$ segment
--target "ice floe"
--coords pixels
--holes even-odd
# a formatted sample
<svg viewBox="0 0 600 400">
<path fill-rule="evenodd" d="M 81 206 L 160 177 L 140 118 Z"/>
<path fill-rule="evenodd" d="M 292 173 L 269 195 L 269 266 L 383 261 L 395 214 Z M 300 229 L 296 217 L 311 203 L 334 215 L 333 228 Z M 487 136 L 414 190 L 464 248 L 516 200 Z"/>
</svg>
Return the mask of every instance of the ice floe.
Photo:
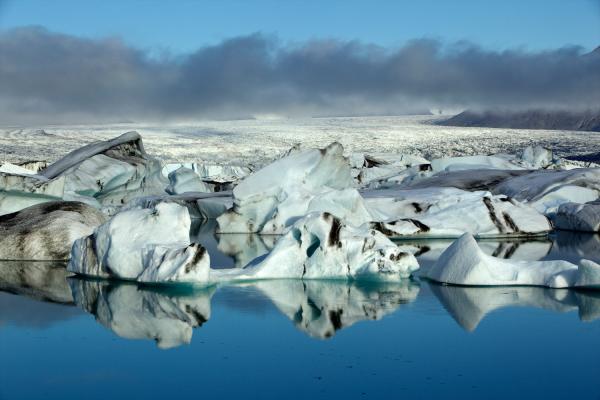
<svg viewBox="0 0 600 400">
<path fill-rule="evenodd" d="M 153 208 L 160 203 L 171 203 L 178 204 L 187 208 L 191 218 L 196 218 L 205 220 L 210 219 L 215 219 L 232 206 L 232 201 L 231 192 L 204 193 L 200 192 L 186 192 L 186 193 L 175 195 L 166 195 L 138 197 L 130 201 L 119 210 L 124 211 L 139 208 Z"/>
<path fill-rule="evenodd" d="M 441 255 L 433 266 L 425 272 L 424 276 L 435 281 L 449 284 L 479 286 L 496 286 L 517 285 L 544 286 L 554 288 L 583 287 L 593 288 L 600 287 L 600 265 L 588 260 L 581 261 L 579 266 L 566 261 L 521 261 L 505 260 L 487 255 L 481 250 L 472 235 L 466 234 L 458 239 Z"/>
<path fill-rule="evenodd" d="M 14 213 L 0 216 L 0 259 L 27 260 L 65 260 L 69 258 L 71 248 L 75 240 L 91 234 L 96 227 L 105 221 L 105 216 L 97 210 L 83 203 L 75 202 L 53 201 L 31 206 Z"/>
</svg>

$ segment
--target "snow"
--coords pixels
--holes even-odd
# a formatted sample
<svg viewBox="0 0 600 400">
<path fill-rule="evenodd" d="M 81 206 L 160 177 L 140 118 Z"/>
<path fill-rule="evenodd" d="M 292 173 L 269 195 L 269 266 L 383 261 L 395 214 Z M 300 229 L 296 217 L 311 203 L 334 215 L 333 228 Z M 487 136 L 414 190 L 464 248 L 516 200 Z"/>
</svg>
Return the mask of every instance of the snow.
<svg viewBox="0 0 600 400">
<path fill-rule="evenodd" d="M 566 261 L 521 261 L 505 260 L 486 255 L 479 247 L 471 234 L 465 234 L 458 239 L 439 257 L 437 261 L 424 275 L 428 279 L 449 284 L 479 286 L 528 285 L 535 286 L 545 286 L 553 288 L 582 287 L 600 287 L 600 265 L 588 260 L 581 262 L 579 266 Z"/>
<path fill-rule="evenodd" d="M 307 213 L 311 200 L 330 191 L 351 188 L 353 184 L 348 161 L 343 155 L 343 147 L 336 142 L 321 150 L 311 149 L 293 153 L 270 164 L 241 181 L 233 190 L 234 202 L 233 208 L 218 219 L 220 233 L 235 233 L 258 232 L 271 234 L 284 232 L 293 222 Z"/>
<path fill-rule="evenodd" d="M 591 202 L 583 204 L 575 203 L 564 203 L 560 205 L 556 213 L 553 217 L 554 226 L 559 229 L 588 232 L 600 232 L 600 201 Z"/>
<path fill-rule="evenodd" d="M 92 235 L 78 240 L 74 243 L 68 270 L 79 274 L 104 277 L 110 277 L 147 282 L 165 282 L 174 281 L 181 282 L 206 281 L 204 270 L 209 268 L 209 257 L 204 248 L 196 244 L 190 244 L 189 235 L 191 221 L 187 208 L 174 203 L 159 203 L 151 209 L 132 209 L 118 213 L 105 223 L 97 228 Z"/>
<path fill-rule="evenodd" d="M 375 226 L 390 236 L 399 237 L 416 235 L 427 237 L 457 237 L 467 232 L 480 237 L 523 236 L 543 234 L 551 230 L 550 222 L 534 209 L 509 199 L 504 196 L 496 196 L 484 191 L 469 192 L 454 188 L 430 188 L 426 189 L 387 189 L 362 191 L 365 202 L 373 217 L 372 221 L 381 221 Z"/>
<path fill-rule="evenodd" d="M 69 258 L 71 247 L 76 239 L 89 235 L 99 225 L 105 221 L 105 216 L 95 209 L 83 203 L 55 201 L 31 206 L 15 213 L 3 216 L 0 220 L 0 259 L 25 260 L 65 260 Z"/>
</svg>

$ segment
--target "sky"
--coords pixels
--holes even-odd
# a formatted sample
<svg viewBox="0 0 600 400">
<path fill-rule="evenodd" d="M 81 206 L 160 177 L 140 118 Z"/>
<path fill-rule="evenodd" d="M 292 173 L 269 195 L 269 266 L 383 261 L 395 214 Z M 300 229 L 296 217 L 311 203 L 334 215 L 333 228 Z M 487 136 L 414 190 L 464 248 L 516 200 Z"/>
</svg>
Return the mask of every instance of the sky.
<svg viewBox="0 0 600 400">
<path fill-rule="evenodd" d="M 600 0 L 410 1 L 260 1 L 150 1 L 0 0 L 0 89 L 0 118 L 16 123 L 37 120 L 90 120 L 224 118 L 268 114 L 288 115 L 402 113 L 434 108 L 545 107 L 580 108 L 599 106 L 600 79 L 597 57 L 583 56 L 600 45 Z"/>
</svg>

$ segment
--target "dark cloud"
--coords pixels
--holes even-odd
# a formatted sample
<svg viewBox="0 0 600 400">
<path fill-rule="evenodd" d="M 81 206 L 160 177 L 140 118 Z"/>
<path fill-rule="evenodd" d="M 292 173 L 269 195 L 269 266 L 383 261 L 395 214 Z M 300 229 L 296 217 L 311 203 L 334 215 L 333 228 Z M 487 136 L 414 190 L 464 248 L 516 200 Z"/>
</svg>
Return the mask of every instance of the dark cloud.
<svg viewBox="0 0 600 400">
<path fill-rule="evenodd" d="M 584 108 L 600 106 L 600 51 L 584 55 L 581 48 L 574 47 L 540 52 L 530 52 L 523 50 L 489 51 L 469 43 L 460 43 L 449 46 L 430 40 L 416 40 L 398 49 L 388 49 L 358 42 L 319 40 L 290 45 L 281 43 L 275 38 L 258 34 L 231 39 L 184 56 L 154 56 L 126 44 L 117 38 L 94 40 L 53 33 L 42 28 L 28 27 L 0 33 L 0 116 L 5 123 L 22 123 L 34 120 L 52 122 L 179 119 L 236 117 L 269 113 L 289 115 L 399 113 L 430 108 L 466 107 L 497 107 L 514 108 L 533 107 Z"/>
</svg>

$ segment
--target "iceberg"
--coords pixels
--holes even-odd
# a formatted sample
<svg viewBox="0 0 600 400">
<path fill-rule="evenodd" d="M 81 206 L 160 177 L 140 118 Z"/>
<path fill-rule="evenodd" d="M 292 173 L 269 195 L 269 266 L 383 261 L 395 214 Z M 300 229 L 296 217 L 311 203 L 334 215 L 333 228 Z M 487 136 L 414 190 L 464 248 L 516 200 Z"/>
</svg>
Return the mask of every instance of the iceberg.
<svg viewBox="0 0 600 400">
<path fill-rule="evenodd" d="M 212 191 L 210 187 L 202 181 L 198 175 L 192 170 L 184 166 L 169 173 L 168 178 L 170 182 L 166 189 L 167 192 L 171 194 L 179 194 L 189 192 L 203 192 L 207 193 Z"/>
<path fill-rule="evenodd" d="M 234 165 L 224 165 L 204 163 L 197 163 L 173 163 L 167 164 L 163 167 L 162 172 L 163 176 L 168 176 L 173 172 L 181 168 L 185 168 L 192 171 L 207 187 L 212 192 L 217 192 L 231 190 L 242 179 L 253 171 L 250 167 Z"/>
<path fill-rule="evenodd" d="M 371 229 L 353 227 L 344 223 L 338 218 L 328 213 L 311 213 L 295 223 L 287 234 L 280 238 L 271 252 L 263 259 L 242 269 L 211 269 L 211 280 L 219 282 L 264 279 L 292 278 L 305 279 L 324 279 L 398 281 L 408 278 L 419 266 L 413 255 L 402 251 L 382 233 Z"/>
<path fill-rule="evenodd" d="M 354 184 L 350 171 L 348 160 L 343 156 L 343 147 L 338 143 L 334 143 L 321 150 L 313 149 L 294 152 L 283 158 L 279 159 L 244 179 L 233 190 L 233 208 L 218 218 L 219 233 L 241 233 L 258 232 L 271 234 L 282 233 L 298 219 L 307 214 L 311 201 L 321 195 L 327 195 L 328 199 L 337 197 L 335 191 L 352 188 Z M 317 210 L 315 205 L 311 211 L 328 211 L 326 210 Z"/>
<path fill-rule="evenodd" d="M 68 270 L 80 274 L 107 278 L 111 277 L 142 282 L 207 282 L 210 263 L 209 255 L 202 246 L 190 243 L 189 235 L 191 222 L 187 208 L 174 203 L 158 203 L 155 207 L 147 209 L 133 209 L 118 213 L 105 223 L 101 225 L 89 236 L 77 240 L 73 245 Z"/>
<path fill-rule="evenodd" d="M 483 191 L 470 192 L 454 188 L 429 188 L 425 189 L 387 189 L 362 191 L 365 202 L 373 217 L 371 226 L 392 237 L 416 236 L 446 238 L 459 236 L 467 232 L 480 237 L 527 236 L 544 234 L 552 229 L 548 219 L 532 208 L 501 195 L 496 195 Z"/>
<path fill-rule="evenodd" d="M 149 156 L 144 149 L 141 137 L 138 133 L 131 131 L 111 140 L 95 142 L 75 150 L 41 171 L 41 175 L 49 179 L 64 177 L 65 181 L 65 191 L 79 195 L 96 198 L 104 206 L 120 206 L 131 199 L 139 196 L 164 194 L 167 183 L 161 174 L 161 164 L 159 160 Z"/>
<path fill-rule="evenodd" d="M 53 201 L 34 205 L 17 212 L 0 216 L 0 259 L 25 260 L 68 260 L 72 245 L 77 239 L 91 234 L 96 227 L 105 221 L 105 216 L 97 210 L 85 204 L 77 202 Z"/>
<path fill-rule="evenodd" d="M 512 285 L 529 286 L 544 286 L 554 288 L 565 288 L 572 287 L 595 288 L 600 287 L 600 265 L 588 260 L 582 260 L 579 266 L 566 261 L 520 261 L 506 260 L 487 255 L 481 250 L 472 235 L 465 234 L 458 239 L 442 254 L 434 265 L 423 275 L 427 278 L 439 282 L 458 285 L 481 286 L 508 286 Z"/>
<path fill-rule="evenodd" d="M 569 170 L 539 170 L 522 176 L 510 178 L 499 184 L 493 189 L 494 193 L 506 195 L 516 200 L 530 205 L 543 214 L 550 216 L 556 212 L 561 204 L 570 202 L 579 203 L 587 203 L 600 199 L 600 168 L 577 168 Z"/>
<path fill-rule="evenodd" d="M 560 205 L 556 213 L 553 217 L 553 223 L 557 229 L 587 232 L 600 232 L 600 201 L 595 201 L 583 204 L 575 203 L 564 203 Z"/>
</svg>

